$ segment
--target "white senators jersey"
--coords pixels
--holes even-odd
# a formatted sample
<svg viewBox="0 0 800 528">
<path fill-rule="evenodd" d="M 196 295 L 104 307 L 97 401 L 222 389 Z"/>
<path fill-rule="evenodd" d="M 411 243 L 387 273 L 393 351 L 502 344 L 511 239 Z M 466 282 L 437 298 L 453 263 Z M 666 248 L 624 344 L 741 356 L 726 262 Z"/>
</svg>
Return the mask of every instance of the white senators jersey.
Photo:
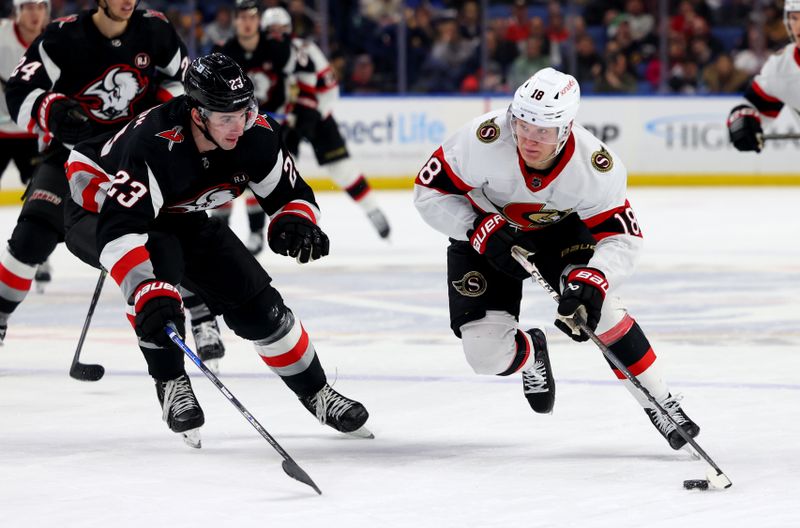
<svg viewBox="0 0 800 528">
<path fill-rule="evenodd" d="M 0 19 L 0 139 L 12 137 L 36 137 L 19 128 L 11 118 L 7 107 L 5 93 L 5 86 L 12 72 L 17 66 L 27 47 L 19 35 L 15 22 L 10 19 Z"/>
<path fill-rule="evenodd" d="M 749 84 L 745 92 L 745 97 L 760 113 L 769 118 L 776 118 L 785 104 L 795 111 L 793 113 L 796 119 L 800 110 L 800 49 L 792 43 L 786 46 L 781 50 L 770 56 L 760 71 Z"/>
<path fill-rule="evenodd" d="M 554 166 L 544 172 L 528 168 L 518 153 L 504 109 L 481 115 L 445 141 L 419 172 L 415 182 L 414 203 L 426 222 L 437 230 L 454 239 L 466 241 L 477 217 L 485 213 L 499 213 L 513 226 L 522 230 L 544 229 L 575 213 L 588 227 L 597 241 L 594 255 L 588 265 L 603 271 L 613 288 L 632 272 L 642 241 L 641 231 L 633 211 L 626 197 L 627 172 L 623 164 L 607 146 L 582 127 L 575 125 Z"/>
</svg>

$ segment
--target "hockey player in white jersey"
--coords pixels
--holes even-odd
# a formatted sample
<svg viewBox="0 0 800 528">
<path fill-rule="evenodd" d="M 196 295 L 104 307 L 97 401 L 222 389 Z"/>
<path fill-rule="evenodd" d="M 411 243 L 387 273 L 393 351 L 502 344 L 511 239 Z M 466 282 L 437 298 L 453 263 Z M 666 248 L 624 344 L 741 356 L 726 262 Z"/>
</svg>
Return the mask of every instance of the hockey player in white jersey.
<svg viewBox="0 0 800 528">
<path fill-rule="evenodd" d="M 777 117 L 785 105 L 794 110 L 793 114 L 798 119 L 800 110 L 800 0 L 785 0 L 783 20 L 791 42 L 770 57 L 756 76 L 749 83 L 744 93 L 745 101 L 732 109 L 727 121 L 730 141 L 737 150 L 760 152 L 763 148 L 763 132 L 762 123 L 767 124 Z"/>
<path fill-rule="evenodd" d="M 551 413 L 555 400 L 555 386 L 544 332 L 536 327 L 523 332 L 518 327 L 523 280 L 530 276 L 511 255 L 511 246 L 518 245 L 533 253 L 532 261 L 550 285 L 562 293 L 554 324 L 577 342 L 589 339 L 573 319 L 578 313 L 692 438 L 700 429 L 681 409 L 679 395 L 671 393 L 659 371 L 657 358 L 646 336 L 615 293 L 632 271 L 643 240 L 641 230 L 626 195 L 626 168 L 613 152 L 584 128 L 574 123 L 580 100 L 580 89 L 575 77 L 545 67 L 519 87 L 508 109 L 490 112 L 472 120 L 438 148 L 416 176 L 414 196 L 415 204 L 426 223 L 451 238 L 447 253 L 449 305 L 452 331 L 460 338 L 467 361 L 477 374 L 506 376 L 521 372 L 524 395 L 535 413 Z M 675 450 L 687 443 L 669 420 L 659 414 L 629 380 L 611 368 L 642 405 L 653 424 Z"/>
<path fill-rule="evenodd" d="M 28 47 L 43 31 L 49 19 L 50 4 L 48 0 L 14 0 L 14 19 L 0 19 L 0 177 L 4 173 L 10 161 L 13 160 L 19 172 L 21 183 L 26 184 L 34 172 L 34 161 L 38 153 L 38 144 L 36 136 L 19 127 L 10 116 L 6 102 L 5 91 L 6 83 Z M 34 280 L 40 292 L 51 279 L 50 263 L 46 261 L 37 267 Z"/>
</svg>

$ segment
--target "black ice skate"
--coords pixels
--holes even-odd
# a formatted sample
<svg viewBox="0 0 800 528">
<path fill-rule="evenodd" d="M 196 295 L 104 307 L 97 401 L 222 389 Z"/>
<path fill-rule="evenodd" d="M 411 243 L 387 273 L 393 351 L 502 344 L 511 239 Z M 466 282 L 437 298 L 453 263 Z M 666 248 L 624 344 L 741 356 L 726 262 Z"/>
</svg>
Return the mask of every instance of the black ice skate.
<svg viewBox="0 0 800 528">
<path fill-rule="evenodd" d="M 299 397 L 300 401 L 306 409 L 314 415 L 322 424 L 326 424 L 338 431 L 361 438 L 374 438 L 374 436 L 364 425 L 370 415 L 362 404 L 356 401 L 346 398 L 334 390 L 326 383 L 324 387 L 314 395 Z"/>
<path fill-rule="evenodd" d="M 225 355 L 225 348 L 222 340 L 216 318 L 211 320 L 192 325 L 192 331 L 197 350 L 197 355 L 213 373 L 219 374 L 219 360 Z"/>
<path fill-rule="evenodd" d="M 34 278 L 37 293 L 43 293 L 47 284 L 48 286 L 52 279 L 52 269 L 49 261 L 45 261 L 37 267 L 37 269 Z"/>
<path fill-rule="evenodd" d="M 180 433 L 187 444 L 195 448 L 201 448 L 201 441 L 199 429 L 204 423 L 204 414 L 192 390 L 191 384 L 188 375 L 184 374 L 173 380 L 165 381 L 156 381 L 155 384 L 158 398 L 163 410 L 162 418 L 173 432 Z"/>
<path fill-rule="evenodd" d="M 388 221 L 382 211 L 377 208 L 367 212 L 367 215 L 380 237 L 384 239 L 388 238 L 390 234 L 390 227 Z"/>
<path fill-rule="evenodd" d="M 540 329 L 533 328 L 527 331 L 531 338 L 533 343 L 535 363 L 530 367 L 522 372 L 523 388 L 525 396 L 531 407 L 536 413 L 547 414 L 552 412 L 555 399 L 555 385 L 549 358 L 546 337 Z"/>
<path fill-rule="evenodd" d="M 655 427 L 668 442 L 671 448 L 675 450 L 679 450 L 684 447 L 687 442 L 680 434 L 670 420 L 656 409 L 652 408 L 644 408 L 646 413 Z M 699 434 L 700 430 L 699 426 L 690 419 L 682 409 L 679 402 L 683 397 L 679 394 L 675 396 L 669 395 L 661 403 L 662 406 L 670 415 L 685 431 L 690 437 L 694 438 Z"/>
<path fill-rule="evenodd" d="M 0 346 L 3 346 L 5 337 L 7 332 L 7 327 L 6 323 L 0 323 Z"/>
</svg>

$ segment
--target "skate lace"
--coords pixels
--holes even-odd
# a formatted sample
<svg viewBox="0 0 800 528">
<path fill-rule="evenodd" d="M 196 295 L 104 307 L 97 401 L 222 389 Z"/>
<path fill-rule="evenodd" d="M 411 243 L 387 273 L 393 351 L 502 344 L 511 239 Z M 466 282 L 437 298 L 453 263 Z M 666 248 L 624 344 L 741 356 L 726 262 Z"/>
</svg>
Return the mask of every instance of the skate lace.
<svg viewBox="0 0 800 528">
<path fill-rule="evenodd" d="M 336 420 L 340 419 L 343 414 L 353 406 L 354 402 L 350 400 L 333 390 L 327 383 L 313 398 L 315 410 L 315 415 L 321 424 L 326 424 L 327 420 L 332 418 Z"/>
<path fill-rule="evenodd" d="M 185 411 L 197 406 L 194 396 L 186 376 L 182 374 L 179 378 L 165 382 L 162 419 L 167 422 L 171 409 L 174 416 L 178 415 Z"/>
<path fill-rule="evenodd" d="M 679 403 L 684 398 L 680 393 L 673 396 L 671 395 L 660 403 L 678 425 L 684 425 L 688 421 L 686 417 L 683 413 Z M 654 408 L 650 409 L 654 424 L 661 431 L 667 436 L 676 429 L 672 422 L 663 414 Z"/>
<path fill-rule="evenodd" d="M 218 327 L 214 321 L 207 321 L 193 326 L 193 332 L 198 349 L 209 345 L 215 345 L 221 338 L 221 337 Z"/>
<path fill-rule="evenodd" d="M 546 375 L 546 368 L 544 362 L 540 361 L 536 361 L 533 367 L 527 370 L 522 372 L 523 382 L 523 389 L 525 394 L 531 394 L 547 392 L 548 390 Z"/>
</svg>

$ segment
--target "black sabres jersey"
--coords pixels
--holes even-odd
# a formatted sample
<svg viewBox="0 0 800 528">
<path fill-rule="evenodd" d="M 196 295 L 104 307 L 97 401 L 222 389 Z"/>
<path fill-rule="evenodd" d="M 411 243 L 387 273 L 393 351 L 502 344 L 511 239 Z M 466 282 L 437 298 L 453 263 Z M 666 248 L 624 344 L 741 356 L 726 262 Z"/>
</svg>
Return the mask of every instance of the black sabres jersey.
<svg viewBox="0 0 800 528">
<path fill-rule="evenodd" d="M 138 113 L 183 92 L 181 81 L 188 62 L 186 49 L 172 26 L 161 12 L 149 10 L 136 10 L 130 19 L 126 31 L 118 37 L 110 39 L 101 34 L 92 20 L 92 10 L 54 20 L 30 46 L 8 81 L 6 92 L 10 114 L 20 127 L 38 135 L 45 146 L 52 140 L 47 126 L 49 103 L 60 97 L 66 96 L 79 101 L 93 122 L 97 134 L 118 129 Z"/>
<path fill-rule="evenodd" d="M 290 51 L 289 44 L 268 39 L 262 31 L 259 36 L 259 42 L 255 50 L 251 52 L 244 50 L 235 36 L 223 45 L 220 51 L 237 62 L 252 81 L 254 86 L 254 92 L 262 112 L 274 113 L 283 107 L 287 99 L 286 75 L 282 71 L 289 59 Z"/>
<path fill-rule="evenodd" d="M 77 145 L 70 155 L 66 170 L 72 199 L 86 210 L 99 213 L 97 240 L 101 263 L 121 286 L 126 299 L 142 281 L 155 278 L 145 245 L 149 229 L 180 215 L 206 216 L 205 212 L 230 202 L 249 188 L 269 216 L 288 213 L 304 216 L 316 224 L 319 212 L 313 192 L 297 172 L 293 159 L 282 146 L 278 124 L 270 118 L 259 115 L 254 125 L 241 136 L 236 147 L 228 151 L 220 149 L 200 153 L 192 137 L 189 112 L 184 95 L 138 116 L 116 134 L 106 134 Z"/>
</svg>

